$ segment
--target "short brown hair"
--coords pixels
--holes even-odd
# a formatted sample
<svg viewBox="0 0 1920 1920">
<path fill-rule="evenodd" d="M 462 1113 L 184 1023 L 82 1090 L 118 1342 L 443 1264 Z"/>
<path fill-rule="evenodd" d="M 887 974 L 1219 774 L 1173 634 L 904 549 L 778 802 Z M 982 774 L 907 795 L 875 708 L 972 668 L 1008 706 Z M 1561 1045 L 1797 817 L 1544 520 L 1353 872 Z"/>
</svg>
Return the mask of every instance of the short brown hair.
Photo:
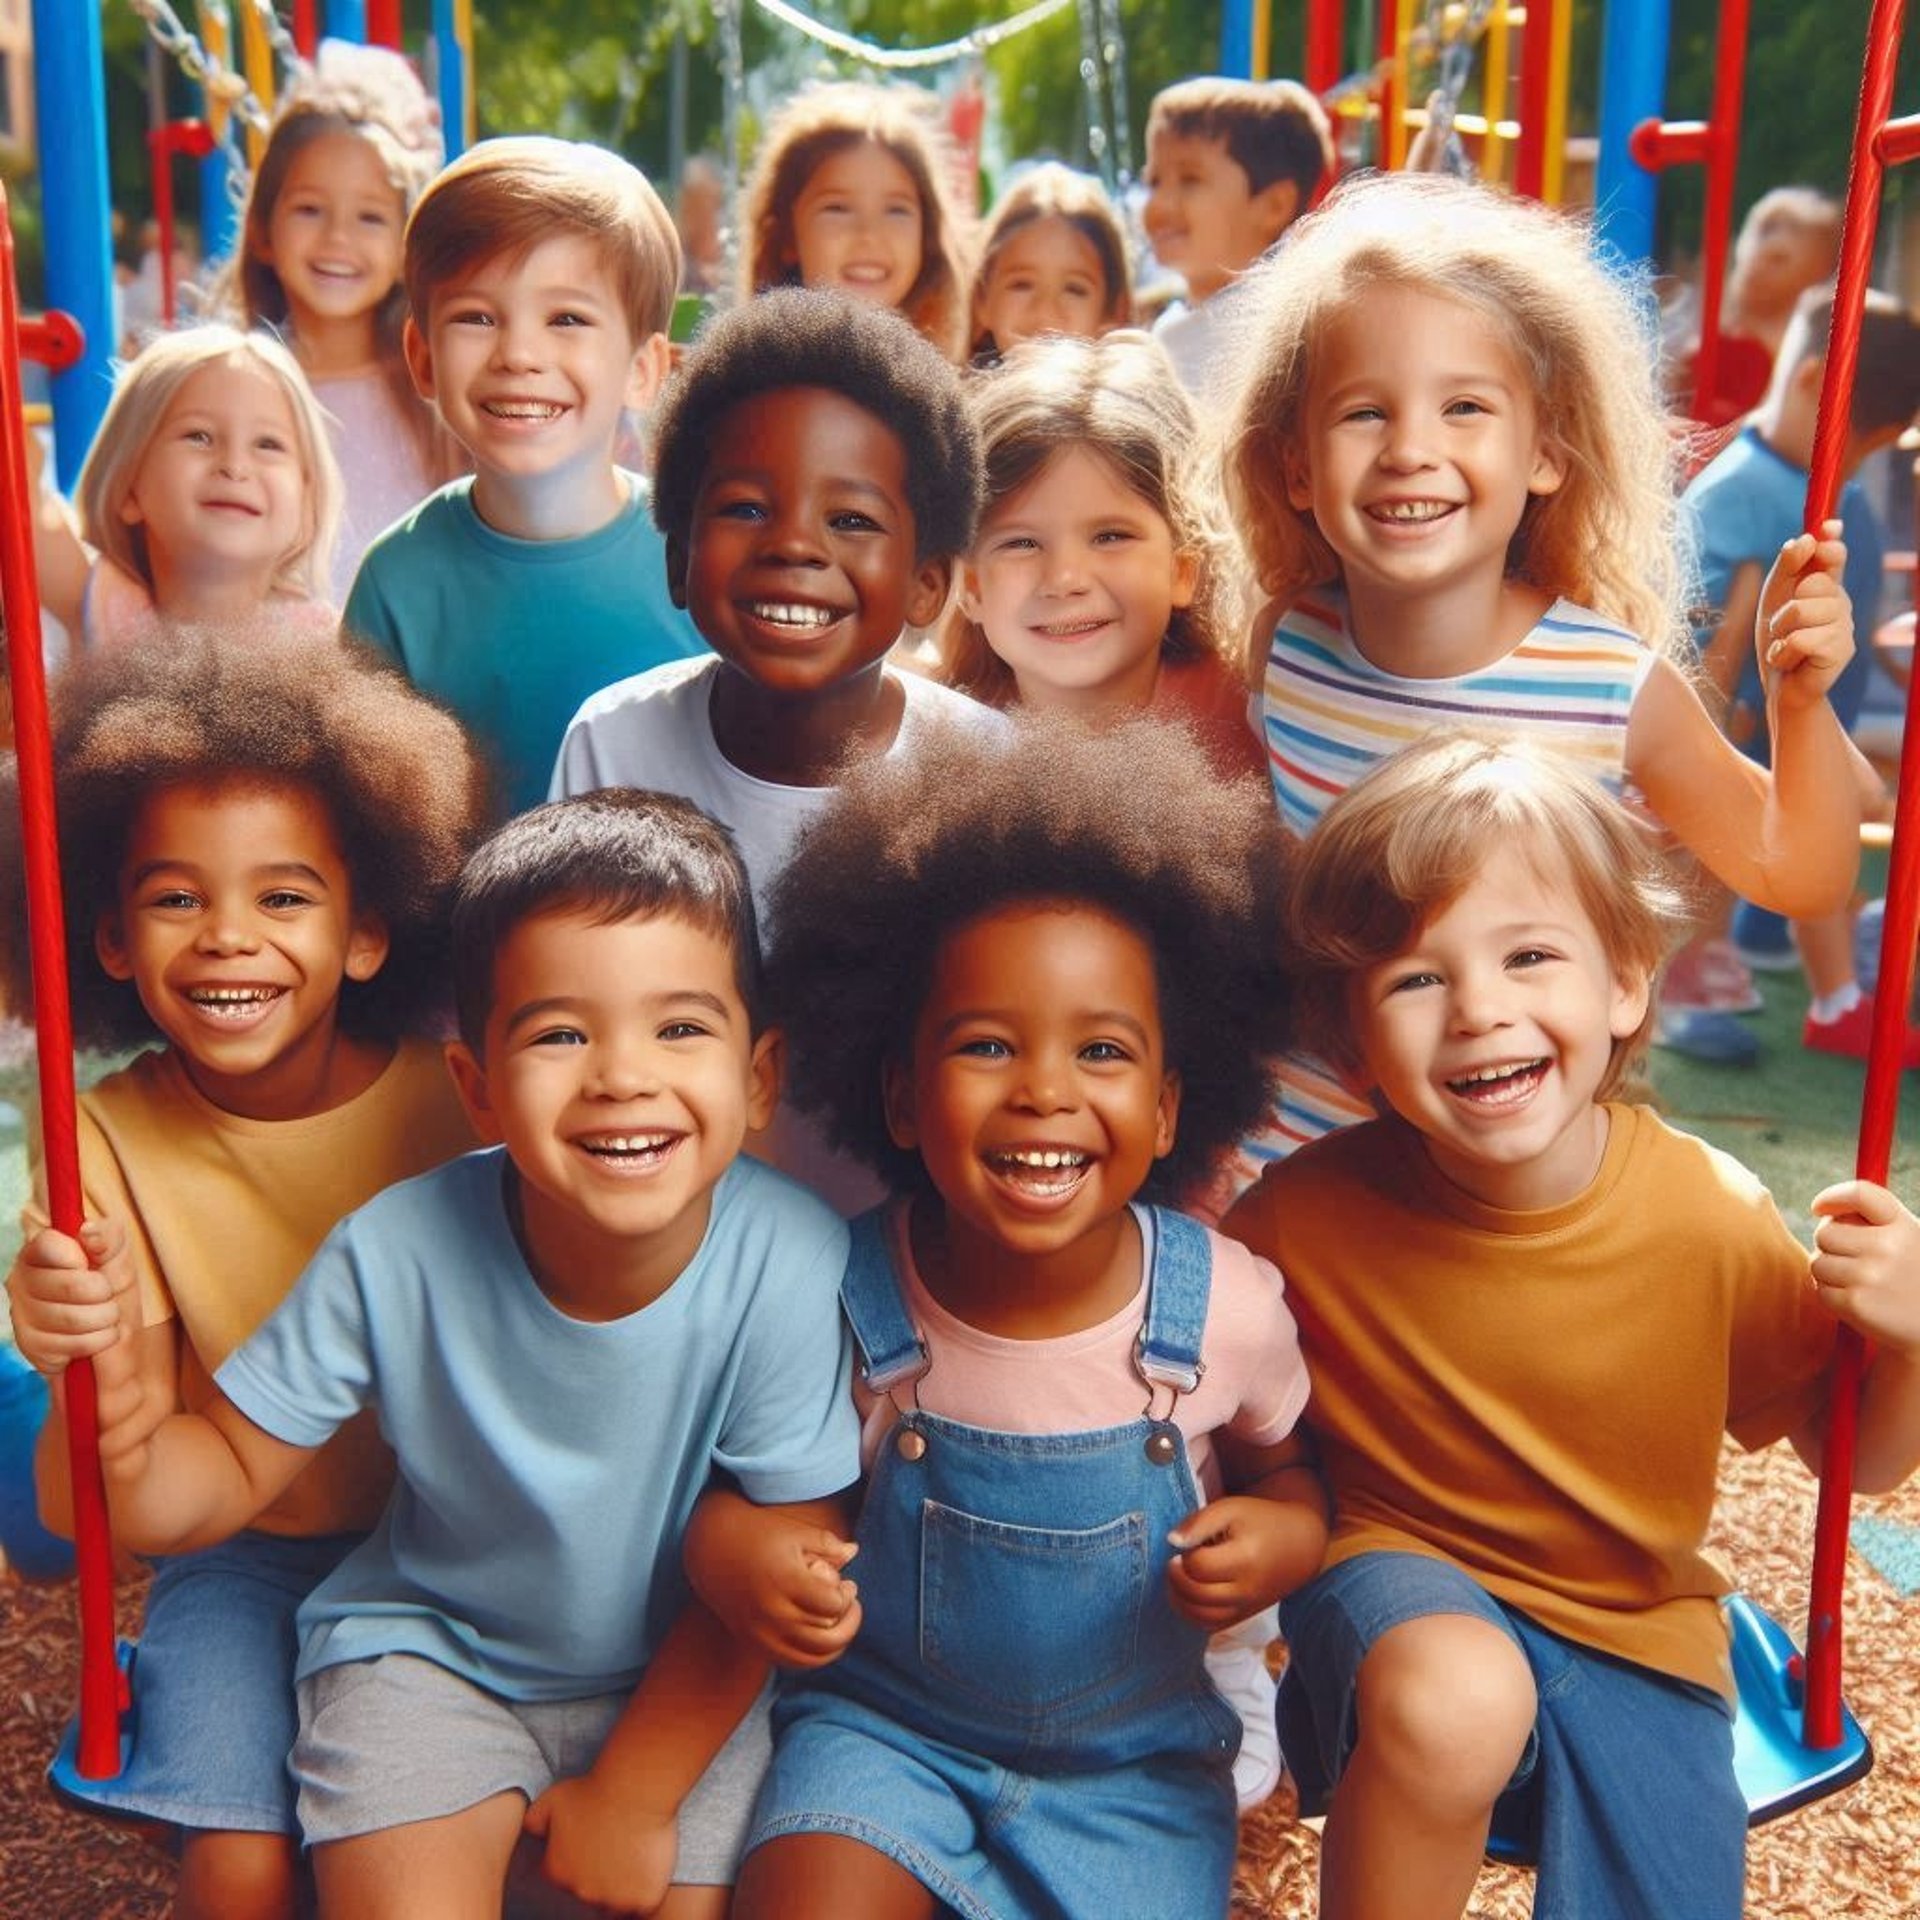
<svg viewBox="0 0 1920 1920">
<path fill-rule="evenodd" d="M 1871 289 L 1866 293 L 1858 340 L 1858 355 L 1850 400 L 1849 423 L 1854 433 L 1865 436 L 1908 425 L 1920 411 L 1920 319 L 1890 294 Z M 1824 356 L 1829 349 L 1835 302 L 1835 290 L 1830 286 L 1809 291 L 1801 298 L 1777 359 L 1776 381 L 1806 359 Z"/>
<path fill-rule="evenodd" d="M 1340 1066 L 1355 1065 L 1348 997 L 1354 977 L 1406 950 L 1426 922 L 1449 906 L 1475 880 L 1495 847 L 1512 847 L 1543 873 L 1563 874 L 1598 933 L 1609 964 L 1617 974 L 1655 974 L 1686 922 L 1685 906 L 1651 837 L 1602 786 L 1570 759 L 1525 741 L 1444 731 L 1378 764 L 1333 803 L 1303 844 L 1288 909 L 1294 975 L 1303 1031 Z M 1636 1033 L 1616 1042 L 1600 1098 L 1617 1093 L 1644 1050 L 1653 1019 L 1651 994 L 1647 1015 Z"/>
<path fill-rule="evenodd" d="M 670 215 L 643 174 L 621 156 L 594 145 L 541 136 L 516 136 L 483 140 L 439 174 L 421 197 L 407 225 L 403 274 L 415 324 L 427 327 L 432 295 L 487 260 L 519 260 L 548 238 L 571 235 L 594 246 L 613 279 L 636 344 L 667 329 L 682 266 L 679 240 Z"/>
<path fill-rule="evenodd" d="M 1261 82 L 1205 75 L 1176 83 L 1157 94 L 1151 103 L 1147 131 L 1149 146 L 1157 130 L 1175 137 L 1220 140 L 1229 156 L 1247 175 L 1250 192 L 1256 194 L 1280 180 L 1295 183 L 1302 212 L 1336 161 L 1330 123 L 1318 99 L 1305 87 L 1292 79 Z"/>
</svg>

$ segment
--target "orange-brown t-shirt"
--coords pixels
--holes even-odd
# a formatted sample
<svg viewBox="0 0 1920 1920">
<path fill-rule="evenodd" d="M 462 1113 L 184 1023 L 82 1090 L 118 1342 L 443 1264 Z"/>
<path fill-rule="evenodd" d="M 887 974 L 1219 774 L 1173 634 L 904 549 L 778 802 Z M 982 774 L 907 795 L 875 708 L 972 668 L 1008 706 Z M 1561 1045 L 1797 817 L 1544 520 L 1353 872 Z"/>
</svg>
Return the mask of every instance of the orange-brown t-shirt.
<svg viewBox="0 0 1920 1920">
<path fill-rule="evenodd" d="M 1454 1561 L 1497 1597 L 1565 1638 L 1733 1695 L 1725 1629 L 1716 1604 L 1728 1583 L 1703 1555 L 1723 1431 L 1751 1449 L 1795 1431 L 1822 1403 L 1835 1323 L 1813 1293 L 1808 1259 L 1757 1180 L 1730 1158 L 1640 1108 L 1614 1105 L 1602 1168 L 1584 1194 L 1554 1209 L 1513 1214 L 1478 1203 L 1436 1171 L 1414 1130 L 1395 1117 L 1338 1132 L 1271 1167 L 1222 1225 L 1283 1270 L 1313 1388 L 1306 1420 L 1319 1439 L 1337 1509 L 1329 1565 L 1375 1549 L 1421 1552 Z"/>
</svg>

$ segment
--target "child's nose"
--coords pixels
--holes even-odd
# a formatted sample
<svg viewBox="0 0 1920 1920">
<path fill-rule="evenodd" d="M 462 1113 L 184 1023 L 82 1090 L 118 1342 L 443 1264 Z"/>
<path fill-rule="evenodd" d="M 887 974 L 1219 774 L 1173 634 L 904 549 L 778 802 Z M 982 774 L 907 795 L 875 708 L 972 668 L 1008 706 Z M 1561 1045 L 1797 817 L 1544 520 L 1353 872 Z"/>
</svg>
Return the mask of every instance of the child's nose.
<svg viewBox="0 0 1920 1920">
<path fill-rule="evenodd" d="M 1461 1031 L 1480 1032 L 1506 1023 L 1507 1015 L 1503 979 L 1498 973 L 1475 973 L 1457 976 L 1452 985 L 1450 1007 L 1453 1024 Z"/>
<path fill-rule="evenodd" d="M 1396 471 L 1416 470 L 1433 464 L 1433 459 L 1425 431 L 1418 421 L 1402 414 L 1391 421 L 1382 446 L 1381 458 L 1382 464 Z"/>
<path fill-rule="evenodd" d="M 229 911 L 216 911 L 203 926 L 196 943 L 200 951 L 216 955 L 228 955 L 257 951 L 259 943 L 257 936 L 237 913 Z"/>
<path fill-rule="evenodd" d="M 1026 1057 L 1015 1104 L 1030 1112 L 1045 1114 L 1069 1110 L 1077 1104 L 1073 1076 L 1065 1059 L 1050 1053 L 1034 1052 Z"/>
<path fill-rule="evenodd" d="M 603 1099 L 616 1100 L 632 1099 L 657 1090 L 659 1083 L 657 1064 L 650 1048 L 634 1043 L 611 1041 L 596 1046 L 588 1082 L 588 1092 Z"/>
<path fill-rule="evenodd" d="M 504 315 L 497 320 L 493 333 L 493 357 L 499 365 L 524 368 L 539 364 L 542 328 L 536 323 Z"/>
</svg>

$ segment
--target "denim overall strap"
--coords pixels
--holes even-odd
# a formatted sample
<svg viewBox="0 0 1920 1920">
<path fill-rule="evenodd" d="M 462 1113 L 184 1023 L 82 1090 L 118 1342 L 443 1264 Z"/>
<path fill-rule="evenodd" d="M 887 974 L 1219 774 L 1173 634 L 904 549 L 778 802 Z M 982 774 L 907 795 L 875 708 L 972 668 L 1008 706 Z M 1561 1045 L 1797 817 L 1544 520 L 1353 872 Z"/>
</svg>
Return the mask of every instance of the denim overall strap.
<svg viewBox="0 0 1920 1920">
<path fill-rule="evenodd" d="M 1187 1216 L 1158 1207 L 1142 1210 L 1149 1250 L 1147 1311 L 1136 1348 L 1136 1366 L 1148 1384 L 1168 1384 L 1179 1394 L 1195 1390 L 1205 1370 L 1200 1356 L 1210 1294 L 1211 1256 L 1206 1230 Z"/>
<path fill-rule="evenodd" d="M 925 1375 L 929 1365 L 927 1349 L 909 1315 L 897 1281 L 885 1234 L 886 1205 L 865 1211 L 850 1223 L 851 1246 L 840 1290 L 842 1307 L 861 1351 L 863 1381 L 876 1395 Z"/>
</svg>

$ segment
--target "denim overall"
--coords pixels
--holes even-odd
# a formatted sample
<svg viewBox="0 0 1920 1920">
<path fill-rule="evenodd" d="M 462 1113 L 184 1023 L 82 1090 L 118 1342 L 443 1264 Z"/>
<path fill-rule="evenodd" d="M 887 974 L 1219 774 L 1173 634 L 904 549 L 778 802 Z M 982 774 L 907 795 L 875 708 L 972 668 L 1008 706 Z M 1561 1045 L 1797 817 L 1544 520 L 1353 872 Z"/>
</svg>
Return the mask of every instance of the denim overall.
<svg viewBox="0 0 1920 1920">
<path fill-rule="evenodd" d="M 834 1832 L 857 1839 L 895 1859 L 965 1920 L 1206 1920 L 1226 1914 L 1237 1833 L 1231 1772 L 1240 1726 L 1204 1674 L 1205 1631 L 1175 1614 L 1167 1596 L 1168 1534 L 1201 1504 L 1183 1437 L 1166 1414 L 1198 1380 L 1212 1264 L 1206 1231 L 1178 1214 L 1136 1208 L 1148 1259 L 1148 1307 L 1135 1352 L 1146 1411 L 1123 1427 L 1038 1436 L 983 1429 L 921 1411 L 911 1390 L 930 1362 L 902 1301 L 877 1210 L 856 1220 L 842 1296 L 872 1390 L 910 1398 L 871 1469 L 852 1567 L 865 1613 L 859 1637 L 840 1661 L 811 1674 L 784 1676 L 774 1711 L 776 1750 L 749 1845 L 792 1832 Z"/>
</svg>

